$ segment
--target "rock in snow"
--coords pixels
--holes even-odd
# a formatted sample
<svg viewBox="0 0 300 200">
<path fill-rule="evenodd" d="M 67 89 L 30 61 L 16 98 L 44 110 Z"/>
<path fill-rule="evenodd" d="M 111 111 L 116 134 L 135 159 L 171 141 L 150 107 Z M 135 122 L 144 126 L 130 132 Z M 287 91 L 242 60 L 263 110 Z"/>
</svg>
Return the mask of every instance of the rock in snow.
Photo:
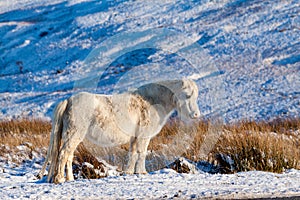
<svg viewBox="0 0 300 200">
<path fill-rule="evenodd" d="M 170 168 L 174 170 L 179 173 L 186 173 L 193 174 L 197 173 L 197 170 L 195 165 L 190 161 L 189 161 L 186 159 L 182 157 L 179 158 L 174 161 L 174 162 L 167 166 L 167 168 Z"/>
</svg>

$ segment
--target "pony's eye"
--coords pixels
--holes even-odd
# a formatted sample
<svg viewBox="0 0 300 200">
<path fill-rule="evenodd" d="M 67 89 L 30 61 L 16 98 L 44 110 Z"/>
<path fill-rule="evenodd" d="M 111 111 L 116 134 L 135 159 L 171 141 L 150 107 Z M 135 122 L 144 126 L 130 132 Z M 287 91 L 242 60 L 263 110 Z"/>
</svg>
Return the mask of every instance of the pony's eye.
<svg viewBox="0 0 300 200">
<path fill-rule="evenodd" d="M 188 99 L 192 97 L 194 93 L 194 91 L 187 91 L 185 94 L 185 98 Z"/>
<path fill-rule="evenodd" d="M 188 99 L 192 97 L 192 94 L 188 95 L 187 93 L 186 98 Z"/>
</svg>

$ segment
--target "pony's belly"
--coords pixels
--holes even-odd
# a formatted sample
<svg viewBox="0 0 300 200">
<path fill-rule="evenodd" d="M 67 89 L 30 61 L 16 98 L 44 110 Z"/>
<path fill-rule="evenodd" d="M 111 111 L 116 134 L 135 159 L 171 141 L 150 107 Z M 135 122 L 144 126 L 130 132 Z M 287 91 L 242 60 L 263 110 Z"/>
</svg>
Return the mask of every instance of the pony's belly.
<svg viewBox="0 0 300 200">
<path fill-rule="evenodd" d="M 94 126 L 94 129 L 89 131 L 89 133 L 87 133 L 86 138 L 87 139 L 92 143 L 96 145 L 98 145 L 102 147 L 109 147 L 120 146 L 120 145 L 128 143 L 130 140 L 130 136 L 119 131 L 103 130 L 99 128 L 95 128 Z"/>
</svg>

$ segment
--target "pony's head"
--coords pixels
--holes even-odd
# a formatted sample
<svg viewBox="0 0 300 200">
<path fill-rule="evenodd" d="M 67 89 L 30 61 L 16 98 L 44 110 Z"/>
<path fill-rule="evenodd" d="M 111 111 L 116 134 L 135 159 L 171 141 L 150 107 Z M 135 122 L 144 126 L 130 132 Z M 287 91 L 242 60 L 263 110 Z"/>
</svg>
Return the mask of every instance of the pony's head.
<svg viewBox="0 0 300 200">
<path fill-rule="evenodd" d="M 193 80 L 189 79 L 183 79 L 178 82 L 177 87 L 174 91 L 173 89 L 174 94 L 173 101 L 179 114 L 180 118 L 184 121 L 188 121 L 192 119 L 196 119 L 200 117 L 200 113 L 199 108 L 197 103 L 198 93 L 198 89 L 197 85 Z"/>
</svg>

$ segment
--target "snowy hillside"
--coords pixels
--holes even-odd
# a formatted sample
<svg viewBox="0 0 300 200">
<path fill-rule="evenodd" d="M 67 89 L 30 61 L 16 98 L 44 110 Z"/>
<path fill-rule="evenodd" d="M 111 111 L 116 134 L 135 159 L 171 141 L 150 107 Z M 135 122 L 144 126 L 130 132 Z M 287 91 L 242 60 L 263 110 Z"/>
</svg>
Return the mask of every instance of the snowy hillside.
<svg viewBox="0 0 300 200">
<path fill-rule="evenodd" d="M 199 104 L 202 114 L 207 117 L 219 115 L 227 121 L 246 118 L 255 119 L 267 119 L 278 116 L 299 116 L 300 108 L 300 38 L 300 3 L 296 0 L 283 1 L 277 0 L 268 1 L 260 0 L 249 1 L 245 0 L 176 1 L 99 1 L 77 0 L 67 1 L 53 0 L 0 1 L 0 119 L 6 119 L 24 117 L 45 117 L 49 119 L 55 103 L 86 87 L 100 93 L 111 93 L 125 90 L 129 87 L 136 87 L 146 82 L 174 77 L 190 76 L 195 77 L 200 88 Z"/>
</svg>

